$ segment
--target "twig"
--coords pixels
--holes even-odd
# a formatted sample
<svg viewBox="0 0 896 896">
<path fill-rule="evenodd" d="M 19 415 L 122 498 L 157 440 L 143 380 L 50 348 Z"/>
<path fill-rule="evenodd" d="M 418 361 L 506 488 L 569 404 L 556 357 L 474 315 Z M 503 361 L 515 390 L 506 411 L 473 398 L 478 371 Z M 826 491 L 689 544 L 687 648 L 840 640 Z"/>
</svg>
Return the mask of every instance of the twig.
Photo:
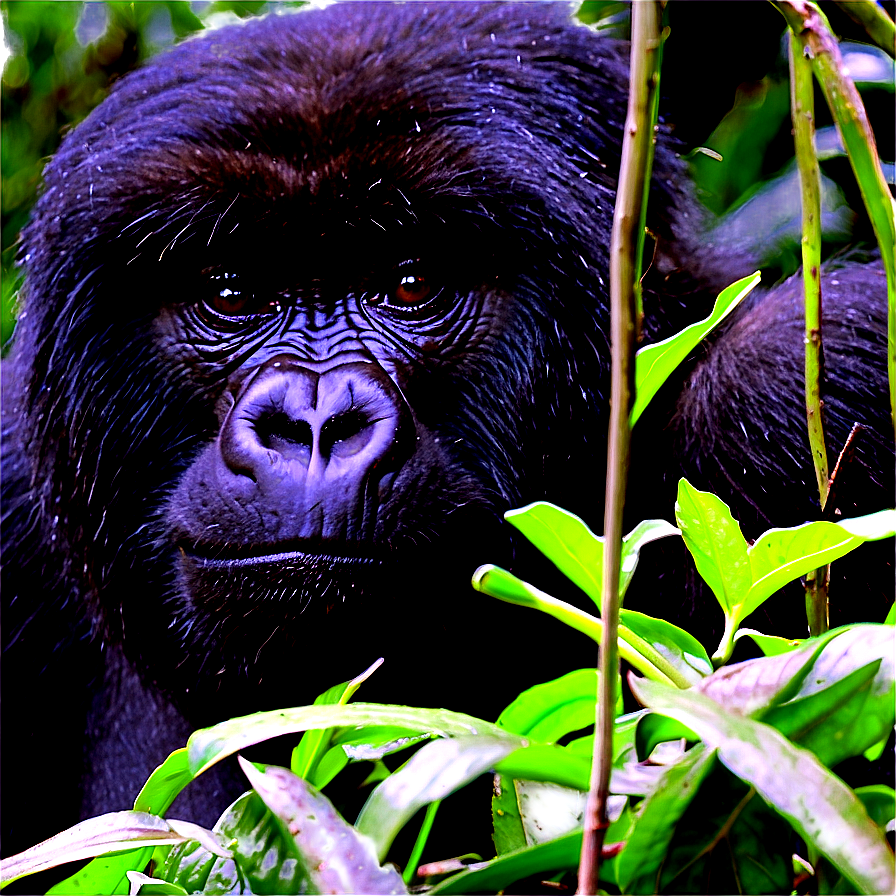
<svg viewBox="0 0 896 896">
<path fill-rule="evenodd" d="M 577 890 L 578 894 L 597 894 L 604 837 L 609 824 L 606 812 L 612 756 L 612 738 L 619 666 L 617 642 L 622 521 L 629 455 L 630 431 L 628 416 L 634 395 L 634 355 L 641 259 L 638 255 L 644 232 L 645 181 L 649 181 L 654 128 L 651 112 L 659 81 L 660 5 L 656 0 L 643 0 L 632 5 L 632 32 L 630 90 L 611 243 L 610 270 L 612 363 L 611 370 L 611 398 L 604 525 L 604 557 L 602 603 L 603 632 L 599 653 L 600 672 L 594 750 Z"/>
</svg>

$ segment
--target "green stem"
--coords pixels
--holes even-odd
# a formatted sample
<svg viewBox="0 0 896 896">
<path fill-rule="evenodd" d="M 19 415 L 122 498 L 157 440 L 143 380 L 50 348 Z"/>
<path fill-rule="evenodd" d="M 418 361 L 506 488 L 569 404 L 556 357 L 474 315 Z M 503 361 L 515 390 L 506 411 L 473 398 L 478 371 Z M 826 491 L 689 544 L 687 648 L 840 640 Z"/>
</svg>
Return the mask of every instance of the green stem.
<svg viewBox="0 0 896 896">
<path fill-rule="evenodd" d="M 873 41 L 893 58 L 896 58 L 896 25 L 883 8 L 871 0 L 836 0 L 836 4 L 852 19 L 863 26 L 866 32 Z"/>
<path fill-rule="evenodd" d="M 473 587 L 480 592 L 506 602 L 539 610 L 600 643 L 605 627 L 601 620 L 524 582 L 501 568 L 493 566 L 483 566 L 473 576 Z M 620 656 L 648 678 L 684 689 L 690 686 L 689 682 L 653 648 L 626 628 L 622 627 L 618 629 L 618 651 Z"/>
<path fill-rule="evenodd" d="M 821 254 L 821 180 L 815 144 L 814 88 L 811 66 L 797 37 L 791 32 L 789 45 L 791 96 L 791 110 L 796 158 L 801 191 L 802 225 L 801 245 L 805 311 L 804 360 L 805 400 L 810 448 L 822 512 L 827 501 L 829 482 L 829 472 L 822 413 L 821 384 L 823 361 L 822 329 Z M 810 635 L 817 636 L 828 630 L 828 574 L 826 565 L 805 578 L 806 611 Z"/>
<path fill-rule="evenodd" d="M 403 873 L 402 878 L 406 886 L 409 886 L 414 877 L 434 821 L 435 816 L 440 805 L 441 800 L 435 800 L 427 806 L 424 818 L 406 867 Z"/>
<path fill-rule="evenodd" d="M 712 665 L 716 669 L 728 662 L 733 652 L 734 644 L 734 636 L 737 627 L 734 618 L 726 614 L 725 621 L 725 627 L 722 638 L 718 647 L 711 659 Z"/>
<path fill-rule="evenodd" d="M 887 360 L 892 422 L 896 431 L 896 224 L 894 220 L 894 204 L 884 177 L 871 128 L 862 101 L 851 79 L 845 74 L 838 44 L 817 6 L 805 0 L 771 0 L 784 16 L 789 26 L 807 52 L 816 78 L 821 86 L 845 147 L 879 245 L 886 274 L 888 311 L 888 350 Z"/>
<path fill-rule="evenodd" d="M 637 248 L 643 244 L 645 199 L 650 178 L 655 123 L 651 116 L 659 79 L 659 67 L 661 7 L 657 0 L 642 0 L 631 5 L 632 31 L 628 106 L 610 248 L 611 360 L 611 396 L 604 520 L 603 575 L 601 609 L 604 628 L 600 644 L 598 693 L 592 773 L 584 820 L 583 842 L 578 878 L 578 894 L 597 894 L 604 837 L 608 826 L 607 805 L 612 758 L 612 740 L 619 664 L 618 623 L 623 511 L 629 460 L 630 431 L 629 417 L 634 395 L 634 362 L 641 260 Z"/>
</svg>

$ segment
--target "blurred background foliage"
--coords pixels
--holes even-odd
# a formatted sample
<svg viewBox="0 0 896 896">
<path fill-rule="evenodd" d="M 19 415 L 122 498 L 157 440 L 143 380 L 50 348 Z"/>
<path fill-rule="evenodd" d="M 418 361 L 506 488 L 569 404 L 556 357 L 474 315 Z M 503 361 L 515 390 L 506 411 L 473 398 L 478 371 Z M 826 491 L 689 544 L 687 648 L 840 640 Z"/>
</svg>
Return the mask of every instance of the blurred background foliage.
<svg viewBox="0 0 896 896">
<path fill-rule="evenodd" d="M 715 237 L 719 243 L 752 247 L 771 277 L 790 274 L 798 267 L 799 199 L 790 130 L 788 74 L 783 20 L 770 4 L 751 1 L 699 3 L 673 2 L 666 8 L 670 30 L 664 53 L 661 114 L 670 123 L 692 165 L 699 197 L 718 218 Z M 13 330 L 19 281 L 15 265 L 16 241 L 39 190 L 43 165 L 65 134 L 105 97 L 112 83 L 147 58 L 191 34 L 251 16 L 301 7 L 302 2 L 253 2 L 249 0 L 166 0 L 69 2 L 65 0 L 7 0 L 1 3 L 6 58 L 2 78 L 2 141 L 0 145 L 2 228 L 0 235 L 0 342 L 6 346 Z M 858 85 L 875 129 L 888 180 L 893 183 L 894 135 L 894 62 L 868 42 L 862 30 L 833 3 L 821 3 L 843 45 L 849 68 Z M 853 242 L 874 241 L 860 211 L 862 205 L 838 137 L 818 94 L 818 150 L 824 173 L 824 235 L 828 253 Z M 628 4 L 617 0 L 585 0 L 578 12 L 580 20 L 615 37 L 628 37 Z M 882 4 L 893 15 L 893 2 Z"/>
</svg>

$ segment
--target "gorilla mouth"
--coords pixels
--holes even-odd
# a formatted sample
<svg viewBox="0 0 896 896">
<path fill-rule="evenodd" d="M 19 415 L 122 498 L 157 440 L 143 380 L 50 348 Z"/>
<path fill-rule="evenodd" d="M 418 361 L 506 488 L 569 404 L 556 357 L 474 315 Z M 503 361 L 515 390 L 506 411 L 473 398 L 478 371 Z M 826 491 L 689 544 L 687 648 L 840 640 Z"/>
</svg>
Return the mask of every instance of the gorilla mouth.
<svg viewBox="0 0 896 896">
<path fill-rule="evenodd" d="M 201 568 L 216 569 L 261 568 L 265 566 L 274 566 L 282 570 L 296 569 L 305 570 L 309 568 L 326 568 L 331 569 L 380 565 L 382 558 L 368 554 L 330 553 L 295 549 L 272 551 L 268 548 L 262 549 L 257 553 L 253 551 L 230 555 L 222 550 L 215 551 L 214 556 L 198 552 L 194 549 L 189 550 L 183 549 L 184 556 Z"/>
<path fill-rule="evenodd" d="M 309 544 L 272 545 L 237 549 L 195 545 L 179 547 L 181 573 L 194 602 L 218 613 L 245 613 L 247 607 L 268 608 L 267 612 L 283 618 L 297 617 L 313 606 L 326 613 L 350 598 L 357 600 L 368 590 L 380 571 L 383 558 L 369 553 L 363 554 L 332 551 L 335 545 L 314 545 L 331 548 L 328 553 L 311 549 Z"/>
</svg>

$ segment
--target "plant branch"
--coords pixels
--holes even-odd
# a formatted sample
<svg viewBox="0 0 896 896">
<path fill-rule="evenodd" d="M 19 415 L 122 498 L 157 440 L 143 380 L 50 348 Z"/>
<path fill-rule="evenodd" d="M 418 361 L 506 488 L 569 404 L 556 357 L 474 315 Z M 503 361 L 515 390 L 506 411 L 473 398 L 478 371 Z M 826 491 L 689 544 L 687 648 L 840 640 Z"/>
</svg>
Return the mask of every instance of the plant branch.
<svg viewBox="0 0 896 896">
<path fill-rule="evenodd" d="M 892 58 L 896 58 L 896 25 L 883 8 L 871 0 L 836 0 L 836 4 L 851 18 L 863 27 L 870 38 Z"/>
<path fill-rule="evenodd" d="M 822 413 L 821 382 L 823 367 L 821 265 L 821 228 L 820 173 L 815 146 L 814 88 L 811 66 L 797 37 L 791 31 L 789 45 L 791 100 L 791 110 L 796 158 L 801 192 L 802 226 L 801 244 L 805 315 L 804 358 L 805 399 L 810 449 L 818 489 L 820 506 L 823 513 L 827 501 L 829 474 Z M 828 598 L 829 566 L 824 566 L 807 575 L 805 583 L 807 620 L 811 637 L 828 631 Z"/>
<path fill-rule="evenodd" d="M 818 7 L 807 0 L 772 0 L 774 6 L 780 11 L 810 59 L 815 76 L 821 86 L 845 147 L 879 245 L 887 279 L 888 329 L 887 361 L 892 421 L 896 430 L 896 225 L 894 221 L 894 204 L 884 177 L 871 128 L 858 92 L 845 72 L 838 44 Z"/>
<path fill-rule="evenodd" d="M 632 28 L 630 89 L 610 250 L 611 346 L 611 408 L 608 441 L 607 479 L 604 520 L 604 561 L 601 609 L 604 626 L 599 653 L 600 673 L 591 780 L 586 810 L 577 893 L 597 894 L 603 843 L 609 823 L 606 812 L 612 756 L 612 739 L 619 663 L 617 645 L 622 520 L 628 468 L 630 436 L 629 416 L 634 394 L 634 359 L 641 260 L 637 250 L 643 239 L 646 189 L 653 152 L 655 96 L 658 89 L 661 9 L 657 0 L 645 0 L 632 4 Z"/>
</svg>

